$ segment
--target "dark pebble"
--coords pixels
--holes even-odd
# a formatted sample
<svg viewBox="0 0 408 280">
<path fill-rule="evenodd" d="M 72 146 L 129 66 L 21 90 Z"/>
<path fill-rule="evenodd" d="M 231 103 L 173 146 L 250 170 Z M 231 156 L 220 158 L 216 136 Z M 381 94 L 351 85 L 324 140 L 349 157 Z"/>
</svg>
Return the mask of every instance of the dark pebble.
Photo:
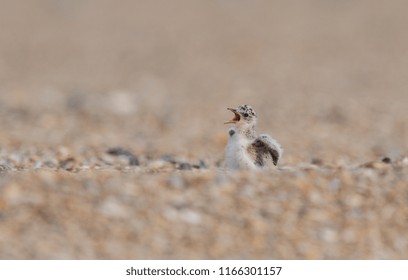
<svg viewBox="0 0 408 280">
<path fill-rule="evenodd" d="M 191 170 L 193 166 L 189 163 L 185 162 L 181 162 L 183 163 L 179 163 L 178 169 L 183 170 Z"/>
<path fill-rule="evenodd" d="M 392 163 L 391 159 L 388 157 L 384 157 L 382 160 L 383 163 L 390 164 Z"/>
<path fill-rule="evenodd" d="M 313 158 L 311 161 L 311 164 L 318 165 L 319 166 L 323 164 L 323 161 L 321 159 L 317 158 Z"/>
<path fill-rule="evenodd" d="M 116 148 L 111 148 L 107 150 L 107 153 L 114 156 L 123 156 L 127 157 L 129 161 L 129 165 L 133 166 L 137 166 L 139 165 L 139 161 L 137 157 L 127 150 L 120 147 L 114 147 Z"/>
<path fill-rule="evenodd" d="M 174 157 L 173 155 L 166 154 L 162 156 L 161 159 L 172 164 L 176 164 L 177 162 Z"/>
</svg>

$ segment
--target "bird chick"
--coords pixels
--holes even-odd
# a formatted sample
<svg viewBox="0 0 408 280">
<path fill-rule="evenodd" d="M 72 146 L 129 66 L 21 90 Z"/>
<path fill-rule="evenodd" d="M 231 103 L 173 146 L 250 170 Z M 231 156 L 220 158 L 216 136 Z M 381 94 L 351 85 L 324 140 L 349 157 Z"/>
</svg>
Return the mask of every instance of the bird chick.
<svg viewBox="0 0 408 280">
<path fill-rule="evenodd" d="M 283 153 L 283 151 L 279 143 L 269 135 L 265 134 L 257 136 L 256 131 L 257 115 L 251 106 L 247 105 L 241 105 L 236 109 L 226 108 L 235 114 L 232 120 L 225 122 L 225 124 L 233 124 L 229 130 L 229 137 L 225 152 L 225 159 L 226 167 L 230 169 L 256 169 L 265 167 L 270 159 L 276 167 Z"/>
</svg>

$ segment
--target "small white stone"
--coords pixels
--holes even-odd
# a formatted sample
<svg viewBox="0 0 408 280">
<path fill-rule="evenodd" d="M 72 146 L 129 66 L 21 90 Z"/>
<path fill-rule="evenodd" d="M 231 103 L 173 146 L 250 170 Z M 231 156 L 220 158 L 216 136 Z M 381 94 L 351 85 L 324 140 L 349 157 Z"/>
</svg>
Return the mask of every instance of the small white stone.
<svg viewBox="0 0 408 280">
<path fill-rule="evenodd" d="M 106 105 L 112 112 L 117 114 L 120 115 L 129 115 L 133 113 L 137 110 L 137 103 L 135 99 L 135 95 L 130 92 L 124 91 L 114 91 L 109 94 L 107 101 L 108 101 Z"/>
<path fill-rule="evenodd" d="M 322 231 L 322 239 L 327 242 L 332 242 L 336 241 L 337 237 L 337 235 L 336 231 L 327 228 Z"/>
<path fill-rule="evenodd" d="M 105 199 L 102 203 L 99 208 L 100 212 L 108 216 L 116 218 L 125 218 L 129 215 L 128 214 L 125 207 L 116 199 L 112 197 Z"/>
<path fill-rule="evenodd" d="M 201 222 L 201 215 L 195 211 L 187 209 L 181 211 L 180 216 L 182 220 L 190 224 L 200 224 Z"/>
<path fill-rule="evenodd" d="M 180 189 L 184 187 L 185 186 L 184 181 L 181 177 L 182 176 L 173 175 L 169 177 L 168 182 L 170 186 L 176 188 Z"/>
<path fill-rule="evenodd" d="M 43 166 L 42 162 L 38 161 L 37 160 L 34 164 L 33 168 L 35 169 L 39 169 Z"/>
</svg>

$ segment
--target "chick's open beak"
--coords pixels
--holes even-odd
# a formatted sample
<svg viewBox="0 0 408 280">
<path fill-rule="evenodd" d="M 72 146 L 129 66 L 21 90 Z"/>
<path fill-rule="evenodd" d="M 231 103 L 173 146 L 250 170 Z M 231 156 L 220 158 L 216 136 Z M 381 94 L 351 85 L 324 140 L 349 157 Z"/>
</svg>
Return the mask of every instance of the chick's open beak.
<svg viewBox="0 0 408 280">
<path fill-rule="evenodd" d="M 229 110 L 233 112 L 234 113 L 234 117 L 233 119 L 226 122 L 224 124 L 236 123 L 239 122 L 241 117 L 240 116 L 237 112 L 237 110 L 232 108 L 227 108 L 227 110 Z"/>
</svg>

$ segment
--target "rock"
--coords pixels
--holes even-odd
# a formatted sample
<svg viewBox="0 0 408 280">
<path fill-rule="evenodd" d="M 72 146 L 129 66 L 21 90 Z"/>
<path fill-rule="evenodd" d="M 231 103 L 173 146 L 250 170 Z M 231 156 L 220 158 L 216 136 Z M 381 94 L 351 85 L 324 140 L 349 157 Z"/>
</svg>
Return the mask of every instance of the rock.
<svg viewBox="0 0 408 280">
<path fill-rule="evenodd" d="M 129 165 L 134 166 L 139 166 L 139 161 L 137 157 L 127 150 L 120 147 L 114 147 L 116 148 L 111 148 L 107 150 L 107 153 L 114 156 L 123 156 L 127 158 L 129 162 Z"/>
</svg>

